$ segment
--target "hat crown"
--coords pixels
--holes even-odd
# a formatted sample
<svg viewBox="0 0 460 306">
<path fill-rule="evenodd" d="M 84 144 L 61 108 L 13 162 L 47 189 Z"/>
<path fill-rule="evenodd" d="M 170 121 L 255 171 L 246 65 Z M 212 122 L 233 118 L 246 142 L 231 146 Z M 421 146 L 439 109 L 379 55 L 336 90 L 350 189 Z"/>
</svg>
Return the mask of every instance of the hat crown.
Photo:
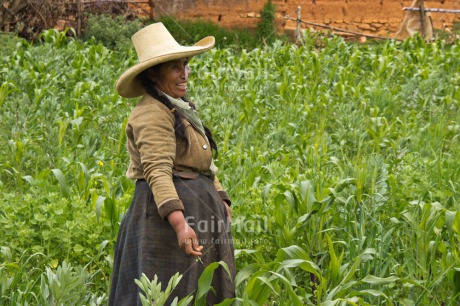
<svg viewBox="0 0 460 306">
<path fill-rule="evenodd" d="M 135 48 L 140 63 L 154 57 L 163 55 L 173 48 L 180 46 L 164 25 L 160 22 L 152 24 L 140 30 L 133 35 L 131 39 Z"/>
</svg>

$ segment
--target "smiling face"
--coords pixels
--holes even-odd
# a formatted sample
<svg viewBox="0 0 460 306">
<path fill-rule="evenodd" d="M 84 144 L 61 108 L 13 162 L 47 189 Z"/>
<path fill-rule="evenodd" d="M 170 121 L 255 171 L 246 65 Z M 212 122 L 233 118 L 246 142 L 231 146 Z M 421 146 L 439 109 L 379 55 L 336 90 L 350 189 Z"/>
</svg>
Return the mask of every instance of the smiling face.
<svg viewBox="0 0 460 306">
<path fill-rule="evenodd" d="M 183 58 L 175 60 L 166 62 L 153 67 L 149 72 L 150 77 L 155 83 L 156 88 L 161 91 L 174 98 L 180 98 L 185 97 L 187 90 L 187 83 L 190 72 L 190 69 L 188 65 L 188 58 Z"/>
</svg>

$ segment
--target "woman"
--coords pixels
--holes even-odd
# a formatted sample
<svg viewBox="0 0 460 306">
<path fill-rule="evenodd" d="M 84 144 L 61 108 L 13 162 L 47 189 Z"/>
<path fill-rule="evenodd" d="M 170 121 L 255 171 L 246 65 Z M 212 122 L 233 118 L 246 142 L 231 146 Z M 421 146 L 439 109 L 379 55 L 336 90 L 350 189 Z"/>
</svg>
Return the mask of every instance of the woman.
<svg viewBox="0 0 460 306">
<path fill-rule="evenodd" d="M 132 36 L 132 40 L 139 58 L 139 63 L 125 71 L 116 83 L 116 90 L 121 96 L 129 98 L 143 96 L 132 112 L 126 127 L 127 141 L 130 163 L 126 174 L 128 178 L 137 180 L 133 201 L 121 224 L 116 245 L 109 305 L 141 305 L 138 288 L 134 281 L 144 273 L 152 280 L 156 274 L 164 289 L 173 275 L 178 272 L 183 274 L 183 278 L 171 295 L 180 299 L 196 290 L 197 282 L 206 265 L 222 260 L 230 267 L 231 276 L 221 267 L 214 272 L 213 284 L 216 294 L 208 293 L 207 305 L 216 304 L 226 298 L 234 297 L 233 279 L 235 274 L 232 240 L 229 223 L 225 221 L 230 218 L 230 199 L 216 177 L 212 160 L 212 151 L 217 152 L 217 147 L 209 130 L 203 126 L 193 104 L 185 99 L 190 71 L 188 64 L 190 57 L 207 51 L 214 46 L 214 37 L 207 37 L 190 47 L 180 46 L 174 39 L 162 23 L 156 23 L 142 29 Z"/>
</svg>

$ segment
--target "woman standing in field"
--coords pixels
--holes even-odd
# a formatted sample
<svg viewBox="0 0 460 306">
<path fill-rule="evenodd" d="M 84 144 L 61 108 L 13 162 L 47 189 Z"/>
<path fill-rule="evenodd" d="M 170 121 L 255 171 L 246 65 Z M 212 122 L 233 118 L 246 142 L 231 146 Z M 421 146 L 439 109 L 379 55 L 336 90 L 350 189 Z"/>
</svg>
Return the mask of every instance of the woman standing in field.
<svg viewBox="0 0 460 306">
<path fill-rule="evenodd" d="M 193 46 L 185 47 L 177 43 L 162 23 L 156 23 L 142 29 L 132 36 L 132 40 L 139 58 L 139 63 L 125 71 L 117 81 L 116 90 L 121 96 L 129 98 L 143 96 L 132 111 L 126 127 L 127 141 L 130 163 L 126 174 L 128 178 L 137 180 L 133 201 L 121 224 L 115 249 L 114 266 L 109 301 L 109 305 L 141 305 L 138 288 L 134 281 L 144 273 L 152 280 L 156 274 L 164 290 L 170 278 L 179 271 L 184 276 L 171 295 L 180 299 L 196 290 L 197 282 L 206 265 L 223 259 L 231 271 L 231 278 L 221 266 L 215 271 L 212 285 L 216 294 L 208 293 L 207 305 L 213 305 L 227 298 L 235 297 L 233 282 L 235 270 L 232 238 L 228 221 L 231 217 L 229 198 L 216 177 L 212 160 L 212 150 L 217 154 L 217 147 L 210 131 L 202 124 L 194 105 L 185 98 L 190 70 L 188 63 L 192 56 L 208 51 L 214 46 L 214 37 L 206 37 Z"/>
</svg>

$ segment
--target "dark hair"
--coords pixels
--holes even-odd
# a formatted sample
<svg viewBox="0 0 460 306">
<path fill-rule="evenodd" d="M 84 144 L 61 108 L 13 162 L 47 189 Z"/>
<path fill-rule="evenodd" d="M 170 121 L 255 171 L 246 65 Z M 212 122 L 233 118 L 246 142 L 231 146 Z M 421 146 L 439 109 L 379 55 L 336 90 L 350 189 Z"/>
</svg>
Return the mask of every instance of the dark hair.
<svg viewBox="0 0 460 306">
<path fill-rule="evenodd" d="M 161 63 L 143 71 L 137 76 L 146 92 L 166 106 L 174 115 L 175 119 L 174 128 L 176 137 L 180 139 L 184 140 L 185 144 L 187 147 L 190 145 L 185 135 L 185 127 L 182 120 L 184 116 L 180 110 L 166 97 L 160 94 L 152 81 L 149 77 L 148 74 L 149 69 L 158 72 Z M 207 137 L 210 144 L 211 148 L 214 152 L 216 159 L 218 156 L 218 148 L 216 143 L 213 138 L 211 130 L 207 127 L 203 125 L 205 132 L 206 137 Z M 181 98 L 188 103 L 194 109 L 196 109 L 196 105 L 185 98 Z"/>
</svg>

